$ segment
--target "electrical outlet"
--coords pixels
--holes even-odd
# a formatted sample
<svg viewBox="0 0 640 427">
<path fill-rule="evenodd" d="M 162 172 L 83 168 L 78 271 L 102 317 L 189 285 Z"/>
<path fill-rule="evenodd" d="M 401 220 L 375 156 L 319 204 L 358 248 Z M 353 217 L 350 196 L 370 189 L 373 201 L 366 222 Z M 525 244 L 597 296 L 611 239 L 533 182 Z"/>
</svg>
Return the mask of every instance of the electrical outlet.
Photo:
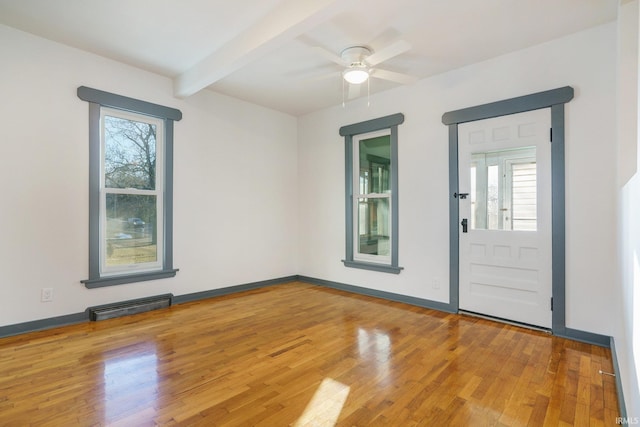
<svg viewBox="0 0 640 427">
<path fill-rule="evenodd" d="M 49 302 L 53 301 L 53 288 L 42 288 L 41 291 L 41 302 Z"/>
<path fill-rule="evenodd" d="M 436 277 L 435 277 L 432 282 L 432 285 L 434 289 L 440 289 L 440 279 Z"/>
</svg>

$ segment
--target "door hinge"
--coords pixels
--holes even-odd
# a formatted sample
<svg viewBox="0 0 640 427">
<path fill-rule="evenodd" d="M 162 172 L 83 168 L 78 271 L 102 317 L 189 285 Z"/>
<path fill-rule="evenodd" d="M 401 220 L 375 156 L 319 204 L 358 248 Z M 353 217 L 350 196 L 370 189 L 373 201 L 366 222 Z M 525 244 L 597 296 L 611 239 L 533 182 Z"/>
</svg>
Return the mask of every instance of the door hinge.
<svg viewBox="0 0 640 427">
<path fill-rule="evenodd" d="M 550 133 L 549 138 L 550 136 L 550 142 L 553 142 L 553 135 L 552 128 L 550 128 Z"/>
<path fill-rule="evenodd" d="M 552 312 L 553 310 L 553 297 L 551 297 L 550 300 L 550 308 Z"/>
</svg>

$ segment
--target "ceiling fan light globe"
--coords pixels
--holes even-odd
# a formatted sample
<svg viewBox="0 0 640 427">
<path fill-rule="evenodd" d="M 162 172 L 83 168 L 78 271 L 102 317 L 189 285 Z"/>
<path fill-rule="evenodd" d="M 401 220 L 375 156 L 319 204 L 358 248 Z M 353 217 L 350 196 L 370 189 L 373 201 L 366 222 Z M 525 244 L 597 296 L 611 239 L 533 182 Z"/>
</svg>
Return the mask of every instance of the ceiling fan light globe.
<svg viewBox="0 0 640 427">
<path fill-rule="evenodd" d="M 348 69 L 343 72 L 343 77 L 348 83 L 355 84 L 360 84 L 364 82 L 369 78 L 369 74 L 367 70 L 359 68 L 357 69 Z"/>
</svg>

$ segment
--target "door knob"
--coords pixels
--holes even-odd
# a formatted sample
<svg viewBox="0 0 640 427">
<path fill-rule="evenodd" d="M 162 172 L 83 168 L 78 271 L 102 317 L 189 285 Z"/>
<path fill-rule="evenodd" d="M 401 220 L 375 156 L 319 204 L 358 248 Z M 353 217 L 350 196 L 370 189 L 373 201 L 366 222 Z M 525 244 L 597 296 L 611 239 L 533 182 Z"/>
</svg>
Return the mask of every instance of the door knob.
<svg viewBox="0 0 640 427">
<path fill-rule="evenodd" d="M 468 222 L 467 218 L 465 218 L 461 220 L 462 230 L 463 233 L 467 233 L 468 227 Z"/>
</svg>

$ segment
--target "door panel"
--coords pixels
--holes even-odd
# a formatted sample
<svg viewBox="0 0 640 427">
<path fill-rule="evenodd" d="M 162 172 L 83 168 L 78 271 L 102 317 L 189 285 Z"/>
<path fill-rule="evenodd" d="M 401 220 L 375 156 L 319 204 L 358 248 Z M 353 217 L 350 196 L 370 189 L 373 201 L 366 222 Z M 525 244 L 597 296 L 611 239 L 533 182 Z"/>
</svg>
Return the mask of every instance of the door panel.
<svg viewBox="0 0 640 427">
<path fill-rule="evenodd" d="M 460 219 L 468 219 L 467 233 L 460 229 L 460 281 L 459 285 L 460 309 L 547 328 L 551 328 L 551 309 L 550 305 L 552 276 L 551 271 L 551 186 L 550 108 L 466 123 L 459 125 L 459 192 L 470 194 L 465 198 L 459 198 Z"/>
</svg>

